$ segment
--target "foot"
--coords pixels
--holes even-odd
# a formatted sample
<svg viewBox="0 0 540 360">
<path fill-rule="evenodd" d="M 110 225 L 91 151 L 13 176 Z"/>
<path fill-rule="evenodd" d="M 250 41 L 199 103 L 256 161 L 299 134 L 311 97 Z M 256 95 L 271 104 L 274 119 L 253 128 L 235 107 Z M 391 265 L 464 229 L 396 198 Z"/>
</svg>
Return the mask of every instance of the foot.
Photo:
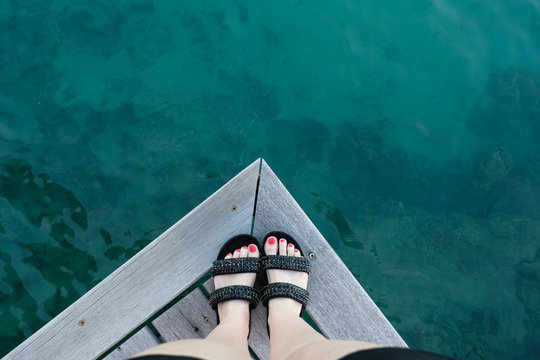
<svg viewBox="0 0 540 360">
<path fill-rule="evenodd" d="M 281 319 L 285 319 L 298 318 L 302 308 L 301 304 L 292 299 L 286 298 L 274 298 L 269 301 L 268 306 L 270 331 L 272 334 L 272 324 L 279 323 Z M 308 278 L 308 274 L 304 272 L 288 270 L 274 269 L 270 269 L 266 271 L 269 283 L 281 282 L 288 283 L 307 289 Z M 282 238 L 278 238 L 271 236 L 265 240 L 264 250 L 267 255 L 276 255 L 296 257 L 304 257 L 292 243 L 288 243 L 286 239 Z"/>
<path fill-rule="evenodd" d="M 230 300 L 218 304 L 217 308 L 221 325 L 231 325 L 238 329 L 242 334 L 245 333 L 245 338 L 247 338 L 249 330 L 249 302 L 242 300 Z M 238 274 L 218 275 L 214 277 L 214 285 L 216 290 L 225 287 L 234 285 L 253 286 L 255 281 L 256 273 L 236 273 Z M 259 257 L 259 250 L 255 244 L 250 244 L 234 251 L 226 255 L 225 259 L 249 257 Z"/>
</svg>

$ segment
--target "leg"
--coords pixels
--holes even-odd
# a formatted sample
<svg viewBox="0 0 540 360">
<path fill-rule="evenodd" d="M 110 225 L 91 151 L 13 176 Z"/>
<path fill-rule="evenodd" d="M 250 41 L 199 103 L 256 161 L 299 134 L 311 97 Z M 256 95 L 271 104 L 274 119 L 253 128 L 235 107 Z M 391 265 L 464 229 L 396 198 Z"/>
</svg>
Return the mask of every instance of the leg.
<svg viewBox="0 0 540 360">
<path fill-rule="evenodd" d="M 270 344 L 271 348 L 270 359 L 274 360 L 289 359 L 338 359 L 355 351 L 378 347 L 377 345 L 356 341 L 328 340 L 316 331 L 299 316 L 302 305 L 294 300 L 287 298 L 274 298 L 269 301 L 268 308 L 269 315 L 268 322 L 270 330 Z M 291 283 L 306 289 L 308 280 L 308 274 L 304 272 L 271 269 L 267 271 L 269 283 L 278 282 L 284 282 Z M 267 255 L 302 256 L 293 244 L 288 244 L 286 239 L 278 239 L 270 236 L 265 242 L 265 251 Z"/>
<path fill-rule="evenodd" d="M 250 315 L 249 302 L 241 300 L 232 300 L 220 303 L 217 308 L 220 320 L 219 325 L 204 339 L 197 339 L 181 340 L 160 345 L 147 350 L 139 354 L 135 358 L 147 355 L 166 355 L 189 356 L 196 358 L 213 359 L 251 359 L 248 348 L 248 338 Z M 232 285 L 240 285 L 253 286 L 256 274 L 252 273 L 238 273 L 240 274 L 220 275 L 214 277 L 215 290 Z M 248 257 L 259 257 L 257 246 L 250 244 L 234 251 L 234 254 L 226 254 L 225 259 Z"/>
</svg>

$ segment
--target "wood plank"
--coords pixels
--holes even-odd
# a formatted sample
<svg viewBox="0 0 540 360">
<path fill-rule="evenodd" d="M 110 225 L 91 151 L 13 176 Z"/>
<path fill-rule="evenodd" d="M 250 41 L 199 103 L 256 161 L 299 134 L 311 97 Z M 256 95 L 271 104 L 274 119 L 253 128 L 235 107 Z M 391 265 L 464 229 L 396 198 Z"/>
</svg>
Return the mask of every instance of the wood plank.
<svg viewBox="0 0 540 360">
<path fill-rule="evenodd" d="M 215 311 L 209 306 L 207 298 L 200 289 L 196 289 L 189 294 L 157 318 L 152 323 L 166 341 L 174 341 L 182 339 L 197 338 L 205 338 L 217 325 L 217 317 Z M 266 309 L 262 306 L 258 306 L 252 313 L 251 325 L 252 325 L 249 341 L 250 346 L 260 360 L 269 359 L 269 341 L 266 326 Z M 214 289 L 213 279 L 209 279 L 203 285 L 210 294 Z"/>
<path fill-rule="evenodd" d="M 167 342 L 183 339 L 198 338 L 205 338 L 217 325 L 217 317 L 215 311 L 211 308 L 205 295 L 198 287 L 190 293 L 152 322 L 153 325 Z"/>
<path fill-rule="evenodd" d="M 96 359 L 171 301 L 209 270 L 214 257 L 223 243 L 232 236 L 239 233 L 249 233 L 251 229 L 255 192 L 259 171 L 260 160 L 249 166 L 105 279 L 7 355 L 4 360 L 41 358 L 52 359 Z M 80 320 L 84 320 L 84 325 L 80 325 Z"/>
<path fill-rule="evenodd" d="M 344 264 L 263 159 L 261 170 L 260 180 L 253 233 L 255 237 L 262 240 L 265 234 L 271 231 L 278 230 L 286 232 L 295 237 L 306 254 L 314 253 L 316 258 L 312 260 L 312 270 L 309 281 L 308 289 L 311 295 L 309 303 L 306 310 L 326 336 L 332 339 L 351 339 L 360 340 L 387 346 L 407 346 L 403 340 L 353 276 Z"/>
<path fill-rule="evenodd" d="M 267 329 L 267 310 L 261 303 L 251 312 L 251 329 L 249 339 L 249 345 L 258 358 L 262 360 L 269 358 L 270 351 L 268 334 Z M 210 279 L 203 284 L 205 288 L 210 294 L 214 289 L 213 279 Z"/>
<path fill-rule="evenodd" d="M 152 332 L 148 327 L 144 327 L 139 331 L 109 354 L 102 360 L 124 360 L 131 356 L 141 352 L 147 349 L 160 344 L 160 342 L 156 336 Z"/>
</svg>

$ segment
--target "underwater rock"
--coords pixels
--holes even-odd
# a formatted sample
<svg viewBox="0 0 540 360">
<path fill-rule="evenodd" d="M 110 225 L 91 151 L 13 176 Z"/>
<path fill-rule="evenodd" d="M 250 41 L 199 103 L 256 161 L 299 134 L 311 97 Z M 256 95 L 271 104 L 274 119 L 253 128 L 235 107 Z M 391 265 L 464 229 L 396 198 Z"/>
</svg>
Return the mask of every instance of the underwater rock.
<svg viewBox="0 0 540 360">
<path fill-rule="evenodd" d="M 142 40 L 138 45 L 139 50 L 148 58 L 153 59 L 158 57 L 168 52 L 175 50 L 175 46 L 173 38 L 170 29 L 162 25 L 153 23 L 148 25 L 146 31 Z"/>
<path fill-rule="evenodd" d="M 369 124 L 367 125 L 354 123 L 347 121 L 342 124 L 342 125 L 339 137 L 340 141 L 342 140 L 349 139 L 351 143 L 354 159 L 351 160 L 355 163 L 360 163 L 367 164 L 379 158 L 383 151 L 384 144 L 380 132 L 373 128 L 378 124 Z"/>
<path fill-rule="evenodd" d="M 339 186 L 350 201 L 363 203 L 368 200 L 373 192 L 371 189 L 377 188 L 375 169 L 377 161 L 382 154 L 384 145 L 381 136 L 377 130 L 368 125 L 350 121 L 345 121 L 340 125 L 338 135 L 334 138 L 335 146 L 329 157 L 329 162 L 332 172 L 334 180 Z"/>
<path fill-rule="evenodd" d="M 10 349 L 15 347 L 27 338 L 29 334 L 25 333 L 23 324 L 30 327 L 32 331 L 36 331 L 43 325 L 44 321 L 37 319 L 39 305 L 37 301 L 28 291 L 24 284 L 24 280 L 12 265 L 13 258 L 9 253 L 5 252 L 0 249 L 0 284 L 6 279 L 5 287 L 0 287 L 0 311 L 2 322 L 2 326 L 0 326 L 0 356 L 3 356 L 5 349 Z M 5 241 L 1 237 L 0 240 Z"/>
<path fill-rule="evenodd" d="M 540 195 L 539 191 L 525 179 L 513 175 L 496 187 L 497 190 L 501 195 L 492 208 L 491 214 L 501 214 L 518 215 L 522 214 L 527 217 L 529 217 L 540 209 L 537 201 Z"/>
<path fill-rule="evenodd" d="M 524 261 L 515 267 L 515 272 L 517 287 L 517 296 L 523 305 L 527 314 L 527 321 L 529 326 L 536 329 L 540 328 L 540 314 L 538 311 L 540 307 L 540 250 L 538 250 L 534 259 L 530 261 Z M 535 331 L 531 330 L 527 336 L 529 341 L 534 345 L 537 351 L 540 351 L 540 345 L 537 337 L 534 336 Z"/>
<path fill-rule="evenodd" d="M 58 184 L 49 181 L 49 176 L 45 174 L 33 175 L 30 164 L 24 159 L 6 159 L 0 163 L 0 197 L 6 198 L 12 206 L 22 213 L 31 224 L 37 227 L 41 226 L 42 220 L 46 217 L 51 224 L 58 218 L 62 217 L 64 210 L 69 211 L 72 220 L 83 230 L 87 230 L 87 214 L 85 209 L 72 192 Z"/>
<path fill-rule="evenodd" d="M 453 233 L 453 229 L 447 224 L 445 220 L 439 218 L 431 217 L 418 225 L 418 229 L 420 234 L 427 239 L 431 241 L 448 241 L 453 242 L 455 237 Z"/>
<path fill-rule="evenodd" d="M 241 22 L 245 25 L 249 22 L 249 10 L 241 4 L 239 4 L 238 7 L 238 15 Z"/>
<path fill-rule="evenodd" d="M 473 177 L 473 184 L 483 189 L 488 190 L 492 184 L 501 180 L 506 177 L 506 176 L 513 167 L 513 163 L 510 155 L 503 146 L 501 146 L 488 153 L 480 157 L 476 165 Z"/>
<path fill-rule="evenodd" d="M 296 136 L 296 140 L 294 143 L 296 147 L 298 157 L 304 159 L 319 163 L 323 160 L 323 155 L 325 152 L 330 133 L 327 127 L 319 121 L 312 119 L 306 119 L 308 118 L 293 122 L 292 126 L 293 132 Z"/>
<path fill-rule="evenodd" d="M 538 136 L 540 132 L 540 75 L 530 69 L 508 69 L 508 70 L 491 74 L 486 87 L 486 98 L 479 103 L 468 122 L 469 128 L 481 136 L 490 137 L 498 141 L 518 141 L 519 137 L 530 136 L 531 131 Z M 535 135 L 529 140 L 534 141 Z"/>
<path fill-rule="evenodd" d="M 56 19 L 53 19 L 57 25 L 57 31 L 58 40 L 70 48 L 84 49 L 91 53 L 97 53 L 102 55 L 108 57 L 116 53 L 120 48 L 119 37 L 120 39 L 122 21 L 119 13 L 114 5 L 110 5 L 105 2 L 93 0 L 82 0 L 74 4 L 70 4 L 57 13 Z"/>
<path fill-rule="evenodd" d="M 365 203 L 362 207 L 362 212 L 366 215 L 375 217 L 380 216 L 388 218 L 392 218 L 401 217 L 404 215 L 404 205 L 402 201 L 390 199 L 382 198 L 378 196 L 371 199 Z"/>
</svg>

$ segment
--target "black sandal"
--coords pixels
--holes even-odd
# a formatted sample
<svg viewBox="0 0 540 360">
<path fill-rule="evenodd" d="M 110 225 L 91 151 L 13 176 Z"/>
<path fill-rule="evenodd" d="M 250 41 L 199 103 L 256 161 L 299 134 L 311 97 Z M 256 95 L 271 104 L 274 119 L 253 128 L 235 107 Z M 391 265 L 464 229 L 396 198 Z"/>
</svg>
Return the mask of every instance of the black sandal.
<svg viewBox="0 0 540 360">
<path fill-rule="evenodd" d="M 309 297 L 309 291 L 290 283 L 277 282 L 266 285 L 262 290 L 260 300 L 266 308 L 270 299 L 278 297 L 285 297 L 290 298 L 298 302 L 302 305 L 301 316 L 307 304 Z M 278 269 L 298 271 L 309 273 L 311 266 L 309 260 L 303 257 L 296 257 L 276 255 L 261 256 L 261 270 L 264 272 L 269 269 Z M 280 238 L 286 239 L 288 243 L 292 243 L 300 252 L 302 256 L 303 253 L 299 245 L 293 237 L 283 232 L 275 231 L 267 234 L 264 238 L 264 244 L 272 235 L 278 239 L 278 247 Z"/>
<path fill-rule="evenodd" d="M 213 276 L 249 272 L 258 273 L 260 269 L 260 257 L 254 258 L 244 257 L 246 258 L 238 258 L 224 259 L 228 253 L 233 253 L 235 249 L 239 249 L 243 247 L 252 244 L 257 245 L 260 256 L 264 253 L 260 248 L 257 240 L 252 235 L 242 234 L 229 239 L 222 247 L 218 255 L 217 260 L 212 264 L 211 271 Z M 217 322 L 219 325 L 219 314 L 217 311 L 217 306 L 219 303 L 231 300 L 244 300 L 250 302 L 250 312 L 257 306 L 259 299 L 259 293 L 254 287 L 238 285 L 234 285 L 214 290 L 209 296 L 209 303 L 216 312 L 217 316 Z"/>
</svg>

